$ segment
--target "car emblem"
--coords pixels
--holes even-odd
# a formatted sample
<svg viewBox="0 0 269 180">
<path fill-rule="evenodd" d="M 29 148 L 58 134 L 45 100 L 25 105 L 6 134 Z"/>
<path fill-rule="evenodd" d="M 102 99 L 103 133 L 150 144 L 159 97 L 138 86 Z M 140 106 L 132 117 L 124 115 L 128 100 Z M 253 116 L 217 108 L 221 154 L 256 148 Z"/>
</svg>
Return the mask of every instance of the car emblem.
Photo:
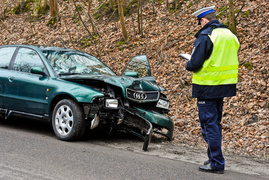
<svg viewBox="0 0 269 180">
<path fill-rule="evenodd" d="M 139 92 L 135 92 L 134 94 L 133 92 L 133 98 L 137 100 L 146 100 L 147 99 L 147 95 L 144 93 Z"/>
</svg>

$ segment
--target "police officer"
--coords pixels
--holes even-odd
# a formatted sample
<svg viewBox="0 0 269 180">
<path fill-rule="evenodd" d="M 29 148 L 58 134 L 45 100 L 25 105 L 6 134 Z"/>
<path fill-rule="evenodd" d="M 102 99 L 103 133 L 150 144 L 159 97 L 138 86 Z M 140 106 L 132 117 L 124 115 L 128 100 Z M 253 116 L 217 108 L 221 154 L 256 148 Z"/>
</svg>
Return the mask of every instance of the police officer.
<svg viewBox="0 0 269 180">
<path fill-rule="evenodd" d="M 192 96 L 197 99 L 197 105 L 198 107 L 200 124 L 202 129 L 202 134 L 204 139 L 208 145 L 207 153 L 208 155 L 208 160 L 204 162 L 204 165 L 199 166 L 199 170 L 202 171 L 216 173 L 224 173 L 225 161 L 223 156 L 221 147 L 222 139 L 222 128 L 221 124 L 223 105 L 223 98 L 237 95 L 236 94 L 236 84 L 238 80 L 238 61 L 237 52 L 239 48 L 239 41 L 235 35 L 216 19 L 216 14 L 214 10 L 214 6 L 203 8 L 193 13 L 198 18 L 198 24 L 202 26 L 195 36 L 197 38 L 193 45 L 193 51 L 190 59 L 185 66 L 187 70 L 193 72 L 192 83 Z"/>
</svg>

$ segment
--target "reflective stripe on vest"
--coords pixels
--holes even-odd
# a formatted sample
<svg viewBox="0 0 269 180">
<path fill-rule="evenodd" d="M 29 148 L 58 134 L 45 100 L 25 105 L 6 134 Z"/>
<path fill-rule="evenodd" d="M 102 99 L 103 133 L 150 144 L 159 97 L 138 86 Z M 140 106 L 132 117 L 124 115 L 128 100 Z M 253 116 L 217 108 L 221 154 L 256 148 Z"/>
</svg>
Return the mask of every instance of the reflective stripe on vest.
<svg viewBox="0 0 269 180">
<path fill-rule="evenodd" d="M 238 82 L 238 63 L 237 52 L 239 48 L 239 42 L 236 36 L 229 30 L 225 28 L 217 28 L 213 30 L 211 35 L 208 35 L 213 43 L 213 50 L 210 58 L 205 61 L 201 69 L 197 71 L 193 72 L 193 76 L 192 81 L 193 84 L 204 85 L 217 85 L 230 84 L 234 84 Z"/>
</svg>

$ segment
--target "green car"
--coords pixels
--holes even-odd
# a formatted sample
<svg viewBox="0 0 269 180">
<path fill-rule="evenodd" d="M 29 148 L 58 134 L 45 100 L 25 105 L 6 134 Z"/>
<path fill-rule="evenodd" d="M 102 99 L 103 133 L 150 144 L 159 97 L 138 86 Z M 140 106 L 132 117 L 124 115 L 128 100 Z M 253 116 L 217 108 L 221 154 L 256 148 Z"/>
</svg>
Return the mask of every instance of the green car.
<svg viewBox="0 0 269 180">
<path fill-rule="evenodd" d="M 119 130 L 124 130 L 136 134 L 144 139 L 143 150 L 147 150 L 150 139 L 153 132 L 161 134 L 168 138 L 168 140 L 172 140 L 174 125 L 173 121 L 166 115 L 169 111 L 169 101 L 163 93 L 165 89 L 157 85 L 154 78 L 151 75 L 151 71 L 147 57 L 143 55 L 136 56 L 130 60 L 125 68 L 123 73 L 119 76 L 103 63 L 95 57 L 85 52 L 71 49 L 55 47 L 23 45 L 6 45 L 0 47 L 0 117 L 7 119 L 11 116 L 18 116 L 48 121 L 52 123 L 53 129 L 56 136 L 59 140 L 71 141 L 80 138 L 86 130 L 90 130 L 96 128 Z"/>
</svg>

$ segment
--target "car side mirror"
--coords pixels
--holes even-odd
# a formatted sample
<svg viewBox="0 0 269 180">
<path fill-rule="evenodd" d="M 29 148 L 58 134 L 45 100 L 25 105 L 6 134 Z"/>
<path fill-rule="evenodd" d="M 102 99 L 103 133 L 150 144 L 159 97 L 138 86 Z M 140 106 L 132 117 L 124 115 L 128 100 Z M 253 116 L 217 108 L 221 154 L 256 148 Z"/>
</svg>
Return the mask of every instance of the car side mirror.
<svg viewBox="0 0 269 180">
<path fill-rule="evenodd" d="M 126 76 L 128 76 L 138 78 L 138 74 L 139 73 L 135 72 L 128 71 L 123 74 Z"/>
<path fill-rule="evenodd" d="M 32 67 L 31 69 L 31 73 L 34 74 L 43 75 L 41 76 L 46 76 L 46 74 L 41 67 Z"/>
</svg>

